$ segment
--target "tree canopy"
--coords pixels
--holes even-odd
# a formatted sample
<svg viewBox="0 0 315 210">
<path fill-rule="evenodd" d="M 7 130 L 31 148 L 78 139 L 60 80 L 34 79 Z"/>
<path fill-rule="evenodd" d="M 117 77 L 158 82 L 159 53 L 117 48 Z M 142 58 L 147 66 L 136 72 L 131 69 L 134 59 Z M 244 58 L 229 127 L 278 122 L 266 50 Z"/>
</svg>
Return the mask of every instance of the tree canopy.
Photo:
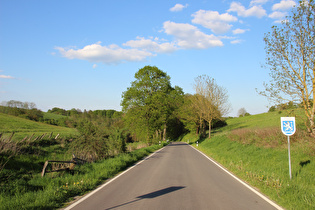
<svg viewBox="0 0 315 210">
<path fill-rule="evenodd" d="M 125 121 L 127 126 L 130 128 L 131 132 L 139 138 L 144 138 L 150 141 L 154 141 L 165 139 L 167 134 L 167 126 L 174 117 L 174 112 L 182 101 L 183 93 L 182 89 L 178 87 L 171 87 L 170 78 L 166 73 L 154 66 L 145 66 L 138 71 L 135 75 L 135 81 L 132 82 L 130 87 L 123 93 L 122 97 L 123 99 L 121 103 Z"/>
<path fill-rule="evenodd" d="M 315 100 L 314 96 L 315 90 L 315 20 L 315 9 L 314 0 L 307 1 L 300 1 L 299 5 L 292 10 L 292 16 L 287 17 L 287 20 L 283 22 L 280 26 L 273 26 L 272 31 L 267 33 L 264 38 L 266 54 L 266 67 L 270 69 L 271 82 L 265 84 L 265 91 L 259 92 L 275 103 L 282 103 L 292 101 L 302 103 L 307 118 L 306 125 L 309 132 L 313 135 L 315 135 L 315 125 L 314 121 L 315 109 L 314 104 Z"/>
<path fill-rule="evenodd" d="M 230 106 L 228 102 L 228 97 L 227 90 L 216 83 L 214 79 L 206 75 L 203 75 L 196 78 L 195 79 L 194 87 L 196 94 L 191 98 L 193 107 L 197 110 L 200 120 L 204 120 L 208 122 L 209 128 L 209 139 L 211 136 L 211 124 L 213 120 L 220 119 L 229 112 Z"/>
</svg>

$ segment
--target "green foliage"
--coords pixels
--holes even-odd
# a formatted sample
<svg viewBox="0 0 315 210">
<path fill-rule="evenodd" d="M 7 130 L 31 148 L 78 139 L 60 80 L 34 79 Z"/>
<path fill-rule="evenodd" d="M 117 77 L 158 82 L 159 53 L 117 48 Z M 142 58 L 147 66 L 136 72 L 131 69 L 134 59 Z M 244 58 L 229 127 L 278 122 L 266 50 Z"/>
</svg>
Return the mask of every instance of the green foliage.
<svg viewBox="0 0 315 210">
<path fill-rule="evenodd" d="M 211 126 L 214 130 L 216 128 L 220 128 L 228 125 L 227 124 L 227 123 L 225 119 L 215 119 L 217 120 L 213 120 Z"/>
<path fill-rule="evenodd" d="M 192 103 L 192 101 L 191 99 L 193 96 L 189 94 L 186 94 L 184 97 L 184 101 L 178 112 L 179 113 L 179 117 L 181 121 L 184 125 L 187 130 L 191 132 L 197 132 L 199 127 L 200 127 L 200 119 L 197 112 L 197 109 L 195 109 Z"/>
<path fill-rule="evenodd" d="M 34 209 L 48 209 L 61 207 L 62 203 L 67 201 L 68 198 L 78 195 L 93 189 L 104 180 L 111 177 L 144 156 L 161 146 L 154 146 L 134 151 L 133 150 L 144 146 L 139 144 L 134 146 L 129 142 L 127 155 L 126 141 L 129 137 L 129 133 L 124 128 L 119 118 L 113 118 L 105 120 L 103 116 L 79 115 L 71 119 L 78 129 L 58 127 L 0 113 L 0 131 L 16 132 L 13 136 L 15 139 L 8 141 L 10 133 L 5 133 L 0 137 L 0 209 L 10 209 L 20 207 Z M 46 160 L 70 160 L 73 153 L 78 157 L 84 159 L 95 162 L 81 166 L 76 167 L 73 174 L 66 171 L 56 173 L 47 173 L 43 179 L 40 175 L 43 165 Z M 63 131 L 57 139 L 49 134 L 52 132 L 58 133 Z M 26 140 L 21 140 L 28 135 Z M 43 135 L 43 139 L 38 137 Z M 39 132 L 45 132 L 45 135 Z M 114 112 L 112 116 L 118 112 Z"/>
<path fill-rule="evenodd" d="M 126 152 L 126 138 L 122 129 L 116 128 L 112 128 L 111 134 L 110 135 L 108 139 L 108 143 L 109 151 L 111 151 L 112 154 L 110 155 L 113 155 Z"/>
<path fill-rule="evenodd" d="M 300 1 L 298 5 L 292 9 L 292 15 L 287 17 L 287 21 L 283 21 L 281 25 L 273 26 L 271 32 L 266 33 L 264 38 L 266 54 L 266 65 L 270 71 L 269 75 L 271 79 L 269 84 L 265 83 L 265 91 L 259 92 L 270 100 L 278 104 L 283 102 L 294 101 L 302 104 L 306 118 L 305 123 L 309 133 L 315 137 L 315 121 L 314 123 L 315 110 L 314 106 L 315 100 L 314 96 L 315 94 L 314 78 L 315 74 L 315 56 L 315 43 L 315 0 L 310 0 L 308 1 Z"/>
<path fill-rule="evenodd" d="M 135 81 L 132 82 L 131 86 L 123 94 L 123 99 L 121 103 L 123 109 L 125 122 L 129 129 L 137 138 L 139 140 L 143 139 L 149 142 L 161 140 L 166 138 L 167 130 L 170 122 L 175 118 L 175 110 L 179 107 L 182 102 L 183 90 L 178 87 L 172 88 L 170 82 L 170 78 L 167 74 L 156 67 L 149 66 L 145 66 L 135 74 Z"/>
<path fill-rule="evenodd" d="M 315 190 L 313 182 L 315 158 L 315 145 L 312 137 L 307 135 L 305 126 L 303 122 L 303 110 L 298 109 L 292 114 L 296 117 L 297 131 L 291 138 L 291 149 L 292 181 L 289 176 L 288 160 L 287 137 L 283 135 L 280 129 L 280 117 L 291 115 L 285 111 L 281 114 L 274 112 L 248 116 L 240 118 L 230 118 L 226 120 L 228 125 L 224 127 L 216 129 L 212 139 L 200 139 L 192 134 L 185 136 L 182 141 L 199 142 L 198 149 L 204 152 L 240 178 L 258 189 L 280 205 L 287 209 L 314 209 L 315 197 Z"/>
<path fill-rule="evenodd" d="M 64 109 L 59 108 L 55 107 L 54 108 L 50 110 L 50 109 L 46 112 L 50 113 L 54 113 L 55 114 L 67 116 L 67 111 Z"/>
<path fill-rule="evenodd" d="M 43 112 L 35 108 L 29 109 L 14 107 L 12 107 L 0 106 L 0 112 L 3 113 L 15 116 L 17 116 L 28 119 L 35 121 L 40 121 L 43 117 Z"/>
<path fill-rule="evenodd" d="M 272 106 L 269 108 L 268 112 L 278 111 L 287 110 L 292 109 L 290 110 L 295 109 L 303 106 L 296 104 L 292 101 L 287 102 L 289 103 L 284 103 Z"/>
<path fill-rule="evenodd" d="M 158 145 L 153 145 L 153 146 L 136 150 L 127 154 L 121 154 L 113 158 L 106 159 L 93 163 L 86 164 L 78 167 L 75 170 L 74 175 L 65 172 L 63 173 L 51 173 L 42 178 L 40 175 L 41 166 L 40 168 L 35 167 L 32 171 L 28 170 L 35 165 L 21 168 L 20 173 L 12 173 L 8 170 L 0 174 L 1 183 L 0 184 L 0 209 L 18 209 L 22 208 L 27 209 L 57 209 L 62 207 L 64 203 L 68 201 L 72 197 L 86 193 L 96 188 L 97 186 L 133 164 L 150 153 L 162 147 Z M 31 160 L 21 159 L 16 160 L 15 165 L 20 168 L 22 164 L 16 165 L 20 162 L 26 164 L 31 163 Z M 6 178 L 10 177 L 10 181 L 3 182 L 2 177 L 3 173 L 6 173 Z M 39 162 L 34 155 L 33 161 Z M 55 147 L 56 151 L 59 147 Z"/>
</svg>

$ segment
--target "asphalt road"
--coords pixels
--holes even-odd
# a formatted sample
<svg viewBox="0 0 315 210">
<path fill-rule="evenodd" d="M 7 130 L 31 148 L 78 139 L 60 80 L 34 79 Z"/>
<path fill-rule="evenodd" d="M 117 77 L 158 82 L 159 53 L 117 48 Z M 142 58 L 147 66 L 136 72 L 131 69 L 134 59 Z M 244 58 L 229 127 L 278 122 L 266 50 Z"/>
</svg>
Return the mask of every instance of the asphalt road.
<svg viewBox="0 0 315 210">
<path fill-rule="evenodd" d="M 173 143 L 152 155 L 134 167 L 90 194 L 84 197 L 77 202 L 68 207 L 68 209 L 84 210 L 111 209 L 135 209 L 139 210 L 146 209 L 173 209 L 228 209 L 239 210 L 277 209 L 277 205 L 265 199 L 234 178 L 223 169 L 216 165 L 195 149 L 187 144 L 183 143 Z"/>
</svg>

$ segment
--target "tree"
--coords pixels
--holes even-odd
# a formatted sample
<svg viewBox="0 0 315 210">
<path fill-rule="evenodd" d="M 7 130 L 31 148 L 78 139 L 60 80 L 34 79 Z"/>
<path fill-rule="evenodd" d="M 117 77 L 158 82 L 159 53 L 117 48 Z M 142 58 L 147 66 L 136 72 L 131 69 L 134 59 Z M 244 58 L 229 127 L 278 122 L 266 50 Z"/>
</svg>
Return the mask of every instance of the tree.
<svg viewBox="0 0 315 210">
<path fill-rule="evenodd" d="M 315 91 L 315 58 L 315 21 L 314 17 L 315 13 L 315 9 L 314 0 L 310 0 L 308 1 L 300 1 L 299 6 L 294 8 L 292 11 L 292 16 L 289 16 L 287 21 L 283 21 L 280 26 L 273 26 L 272 31 L 267 33 L 264 38 L 266 54 L 266 65 L 270 70 L 270 74 L 271 80 L 269 84 L 265 83 L 265 90 L 260 93 L 278 104 L 285 101 L 291 101 L 303 103 L 302 104 L 307 118 L 306 125 L 310 134 L 315 135 L 315 126 L 314 122 L 315 108 L 313 105 L 315 101 L 314 95 Z"/>
<path fill-rule="evenodd" d="M 195 107 L 198 111 L 200 118 L 200 120 L 204 120 L 208 122 L 209 128 L 209 139 L 211 136 L 211 124 L 213 120 L 217 119 L 221 119 L 223 115 L 227 114 L 229 112 L 230 108 L 228 101 L 228 97 L 227 90 L 221 86 L 217 85 L 214 79 L 205 75 L 195 78 L 194 88 L 196 93 L 193 99 L 193 103 Z"/>
<path fill-rule="evenodd" d="M 179 111 L 180 119 L 188 130 L 191 132 L 195 131 L 196 133 L 196 135 L 198 135 L 200 126 L 200 116 L 197 109 L 195 107 L 193 103 L 194 102 L 193 97 L 194 99 L 194 95 L 188 94 L 187 93 L 184 97 L 184 99 L 181 107 Z"/>
<path fill-rule="evenodd" d="M 67 115 L 67 111 L 65 109 L 57 108 L 59 107 L 54 107 L 54 109 L 53 107 L 51 111 L 50 109 L 46 112 L 51 113 L 53 113 L 62 115 L 66 116 Z"/>
<path fill-rule="evenodd" d="M 167 124 L 173 116 L 174 111 L 180 102 L 183 94 L 182 90 L 178 87 L 172 88 L 170 82 L 170 77 L 164 72 L 154 66 L 145 66 L 135 74 L 135 80 L 127 90 L 128 91 L 123 92 L 121 105 L 124 113 L 124 117 L 126 124 L 136 137 L 142 137 L 147 139 L 147 142 L 158 138 L 165 139 L 167 131 Z"/>
<path fill-rule="evenodd" d="M 240 117 L 244 117 L 247 113 L 246 109 L 244 108 L 240 108 L 238 111 L 237 115 Z"/>
</svg>

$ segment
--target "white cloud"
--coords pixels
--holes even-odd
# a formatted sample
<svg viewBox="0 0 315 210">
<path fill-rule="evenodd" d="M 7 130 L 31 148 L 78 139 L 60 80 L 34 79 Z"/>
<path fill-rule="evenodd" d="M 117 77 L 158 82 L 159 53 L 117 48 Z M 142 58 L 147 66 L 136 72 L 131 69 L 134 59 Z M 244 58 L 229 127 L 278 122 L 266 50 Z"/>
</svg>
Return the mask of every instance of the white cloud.
<svg viewBox="0 0 315 210">
<path fill-rule="evenodd" d="M 120 47 L 116 45 L 102 46 L 100 42 L 85 46 L 80 49 L 73 47 L 66 48 L 62 47 L 55 47 L 63 57 L 70 59 L 75 59 L 86 60 L 90 62 L 102 62 L 108 64 L 115 64 L 127 61 L 131 62 L 134 61 L 144 61 L 149 57 L 156 56 L 156 53 L 170 53 L 180 49 L 205 49 L 219 46 L 223 46 L 222 40 L 214 35 L 208 35 L 202 32 L 195 26 L 188 24 L 183 24 L 166 21 L 163 25 L 163 32 L 174 37 L 175 42 L 167 42 L 166 40 L 155 37 L 146 38 L 142 37 L 138 37 L 134 40 L 127 41 L 126 43 L 122 44 L 125 48 Z M 94 63 L 93 68 L 98 67 Z"/>
<path fill-rule="evenodd" d="M 229 13 L 220 14 L 216 11 L 210 11 L 200 10 L 198 11 L 192 15 L 194 18 L 192 21 L 193 23 L 202 25 L 203 27 L 211 29 L 213 33 L 220 34 L 227 32 L 232 26 L 232 25 L 228 23 L 237 21 L 237 18 L 232 15 L 228 14 Z"/>
<path fill-rule="evenodd" d="M 273 5 L 272 8 L 273 11 L 278 10 L 280 10 L 285 11 L 290 9 L 297 4 L 296 3 L 296 2 L 292 0 L 281 0 L 281 2 Z"/>
<path fill-rule="evenodd" d="M 176 40 L 176 44 L 180 47 L 184 49 L 205 49 L 213 47 L 222 46 L 224 45 L 220 39 L 213 35 L 208 35 L 202 32 L 196 27 L 190 24 L 176 23 L 170 21 L 166 21 L 163 25 L 164 31 L 166 34 L 174 36 Z"/>
<path fill-rule="evenodd" d="M 232 33 L 235 34 L 242 34 L 249 30 L 250 29 L 238 29 L 240 28 L 233 30 Z"/>
<path fill-rule="evenodd" d="M 172 12 L 176 12 L 184 10 L 183 9 L 188 7 L 188 4 L 184 5 L 180 4 L 176 4 L 174 7 L 170 8 L 171 13 Z"/>
<path fill-rule="evenodd" d="M 270 18 L 275 19 L 274 23 L 282 23 L 280 22 L 285 21 L 286 16 L 288 16 L 288 12 L 286 12 L 292 8 L 292 7 L 296 5 L 295 1 L 291 0 L 281 0 L 281 2 L 273 5 L 272 8 L 273 12 L 267 16 Z"/>
<path fill-rule="evenodd" d="M 239 44 L 243 42 L 243 40 L 237 39 L 239 40 L 234 40 L 229 43 L 233 44 Z"/>
<path fill-rule="evenodd" d="M 266 12 L 260 5 L 256 6 L 256 5 L 251 7 L 248 9 L 245 8 L 241 3 L 237 2 L 232 2 L 230 5 L 230 9 L 226 10 L 229 12 L 237 12 L 238 16 L 245 17 L 254 16 L 260 18 L 267 15 Z"/>
<path fill-rule="evenodd" d="M 288 15 L 287 12 L 284 12 L 276 11 L 272 13 L 267 17 L 269 17 L 273 19 L 282 20 Z"/>
<path fill-rule="evenodd" d="M 14 77 L 7 75 L 0 75 L 0 78 L 3 79 L 14 79 Z"/>
<path fill-rule="evenodd" d="M 124 46 L 128 46 L 132 48 L 138 48 L 149 51 L 153 52 L 162 53 L 169 53 L 173 52 L 178 49 L 177 48 L 174 43 L 169 43 L 167 42 L 163 43 L 159 43 L 159 39 L 156 37 L 157 38 L 146 39 L 142 37 L 137 37 L 137 40 L 131 40 L 123 44 Z"/>
<path fill-rule="evenodd" d="M 150 52 L 144 50 L 132 49 L 124 49 L 116 45 L 105 46 L 101 46 L 99 42 L 94 44 L 85 46 L 81 49 L 68 49 L 60 47 L 54 47 L 59 51 L 63 57 L 70 59 L 77 59 L 86 60 L 92 62 L 101 62 L 109 64 L 116 63 L 120 63 L 126 61 L 144 61 L 147 57 L 156 56 Z"/>
<path fill-rule="evenodd" d="M 97 68 L 97 64 L 93 64 L 93 69 Z"/>
<path fill-rule="evenodd" d="M 250 6 L 255 5 L 261 5 L 266 3 L 270 0 L 253 0 L 250 2 Z"/>
</svg>

